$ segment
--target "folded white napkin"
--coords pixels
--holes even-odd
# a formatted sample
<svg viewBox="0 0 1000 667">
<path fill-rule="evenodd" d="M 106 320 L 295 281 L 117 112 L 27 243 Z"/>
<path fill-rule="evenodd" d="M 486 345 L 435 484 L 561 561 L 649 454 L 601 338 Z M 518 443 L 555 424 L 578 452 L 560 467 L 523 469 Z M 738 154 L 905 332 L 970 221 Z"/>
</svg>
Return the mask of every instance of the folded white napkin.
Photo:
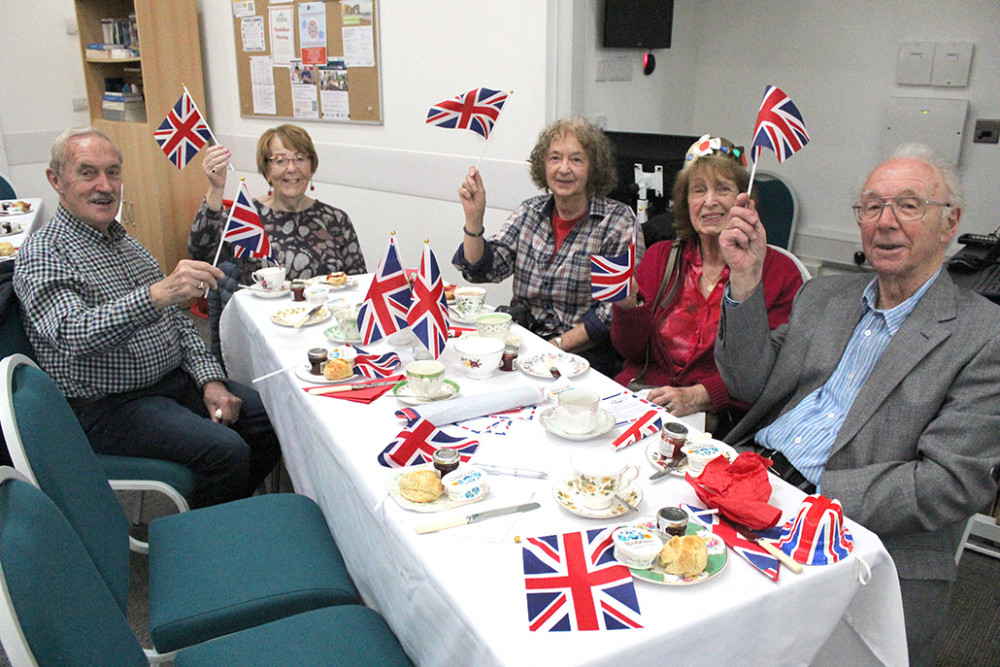
<svg viewBox="0 0 1000 667">
<path fill-rule="evenodd" d="M 450 400 L 407 409 L 438 426 L 455 423 L 463 420 L 519 408 L 529 405 L 535 405 L 546 401 L 545 390 L 539 386 L 521 386 L 483 395 L 457 398 Z"/>
</svg>

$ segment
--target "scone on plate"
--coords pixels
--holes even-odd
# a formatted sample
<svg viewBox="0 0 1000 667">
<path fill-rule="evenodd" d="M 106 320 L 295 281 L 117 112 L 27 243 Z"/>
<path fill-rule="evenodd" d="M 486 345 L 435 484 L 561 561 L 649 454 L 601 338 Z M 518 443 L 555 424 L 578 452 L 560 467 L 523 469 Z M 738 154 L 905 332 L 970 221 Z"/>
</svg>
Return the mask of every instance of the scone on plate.
<svg viewBox="0 0 1000 667">
<path fill-rule="evenodd" d="M 697 535 L 685 535 L 683 536 L 675 536 L 669 541 L 664 544 L 659 556 L 659 561 L 667 573 L 675 575 L 688 577 L 695 576 L 704 571 L 707 565 L 707 546 L 704 539 Z"/>
<path fill-rule="evenodd" d="M 347 284 L 348 278 L 345 272 L 334 272 L 327 275 L 327 279 L 326 280 L 329 285 L 336 287 L 341 287 Z"/>
<path fill-rule="evenodd" d="M 399 479 L 399 493 L 405 499 L 420 503 L 429 503 L 441 496 L 444 491 L 444 487 L 436 470 L 424 469 L 407 473 Z"/>
<path fill-rule="evenodd" d="M 0 256 L 8 256 L 14 254 L 16 250 L 12 244 L 8 242 L 0 242 Z"/>
<path fill-rule="evenodd" d="M 323 371 L 324 378 L 328 380 L 339 380 L 346 379 L 354 375 L 354 371 L 353 364 L 348 360 L 340 357 L 328 360 L 324 366 Z"/>
</svg>

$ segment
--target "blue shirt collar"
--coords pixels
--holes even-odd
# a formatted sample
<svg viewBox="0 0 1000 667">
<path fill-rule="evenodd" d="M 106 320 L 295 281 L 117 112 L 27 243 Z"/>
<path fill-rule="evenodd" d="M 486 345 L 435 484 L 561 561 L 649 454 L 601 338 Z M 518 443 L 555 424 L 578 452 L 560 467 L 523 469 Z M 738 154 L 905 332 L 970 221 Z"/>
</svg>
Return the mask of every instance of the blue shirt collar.
<svg viewBox="0 0 1000 667">
<path fill-rule="evenodd" d="M 890 335 L 894 335 L 906 318 L 914 309 L 922 297 L 940 274 L 941 266 L 909 299 L 889 310 L 879 310 L 876 306 L 878 298 L 878 277 L 873 278 L 864 291 L 862 297 L 862 309 L 865 314 L 875 313 L 883 317 Z"/>
</svg>

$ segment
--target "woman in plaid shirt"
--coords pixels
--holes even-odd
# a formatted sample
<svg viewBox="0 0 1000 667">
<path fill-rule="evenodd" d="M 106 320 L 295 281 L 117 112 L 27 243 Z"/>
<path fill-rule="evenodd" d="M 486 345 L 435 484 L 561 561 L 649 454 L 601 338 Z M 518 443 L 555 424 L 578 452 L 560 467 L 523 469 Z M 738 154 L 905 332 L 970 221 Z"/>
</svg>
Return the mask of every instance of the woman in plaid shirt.
<svg viewBox="0 0 1000 667">
<path fill-rule="evenodd" d="M 581 118 L 560 119 L 541 132 L 529 159 L 531 180 L 546 192 L 523 201 L 491 239 L 484 238 L 485 187 L 479 170 L 471 167 L 458 192 L 465 214 L 464 239 L 453 258 L 453 263 L 471 283 L 499 282 L 513 275 L 512 307 L 525 309 L 531 328 L 560 349 L 585 356 L 597 370 L 613 376 L 619 363 L 610 345 L 611 303 L 595 301 L 591 295 L 590 255 L 617 256 L 627 252 L 635 224 L 635 214 L 628 206 L 605 197 L 616 185 L 617 175 L 612 145 L 602 131 Z M 641 233 L 638 239 L 637 257 L 641 257 L 644 247 Z"/>
</svg>

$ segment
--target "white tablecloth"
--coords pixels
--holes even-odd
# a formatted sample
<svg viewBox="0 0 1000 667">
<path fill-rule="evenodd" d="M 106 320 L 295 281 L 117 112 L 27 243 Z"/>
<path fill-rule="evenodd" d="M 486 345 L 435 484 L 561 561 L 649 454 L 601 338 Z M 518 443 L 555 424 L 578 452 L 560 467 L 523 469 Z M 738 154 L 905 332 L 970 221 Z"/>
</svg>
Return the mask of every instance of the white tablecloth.
<svg viewBox="0 0 1000 667">
<path fill-rule="evenodd" d="M 549 480 L 490 476 L 491 491 L 484 501 L 448 512 L 448 516 L 515 504 L 532 497 L 541 503 L 540 510 L 419 536 L 413 527 L 443 515 L 408 512 L 386 495 L 385 479 L 389 472 L 375 458 L 402 428 L 394 413 L 401 405 L 390 393 L 367 406 L 328 397 L 306 396 L 296 375 L 288 371 L 256 384 L 281 440 L 285 463 L 297 491 L 315 499 L 323 510 L 363 599 L 382 613 L 415 663 L 422 665 L 637 665 L 662 663 L 708 665 L 907 664 L 899 587 L 893 562 L 875 535 L 853 521 L 846 522 L 855 540 L 855 554 L 868 563 L 873 573 L 866 587 L 858 583 L 862 565 L 855 556 L 831 566 L 809 568 L 799 576 L 783 568 L 775 584 L 730 551 L 726 569 L 702 584 L 680 588 L 635 581 L 643 629 L 569 632 L 531 632 L 528 628 L 521 548 L 514 536 L 540 536 L 626 523 L 629 517 L 604 521 L 580 517 L 561 508 L 552 498 L 553 483 L 570 475 L 569 459 L 574 453 L 609 449 L 621 426 L 594 441 L 566 441 L 545 431 L 537 420 L 516 422 L 507 436 L 481 435 L 476 461 L 546 470 Z M 294 330 L 271 323 L 269 314 L 292 305 L 287 299 L 265 300 L 245 290 L 237 293 L 221 316 L 223 350 L 231 378 L 244 382 L 305 359 L 308 348 L 328 344 L 323 333 L 329 322 Z M 698 500 L 684 479 L 671 476 L 654 484 L 647 481 L 654 469 L 644 455 L 649 438 L 618 453 L 640 469 L 641 518 L 651 519 L 659 507 Z M 490 381 L 465 378 L 451 341 L 441 359 L 464 395 L 478 395 L 521 383 L 552 384 L 517 372 L 496 374 Z M 792 517 L 804 495 L 776 478 L 771 503 L 783 509 L 785 521 Z M 572 380 L 608 396 L 623 388 L 592 370 Z M 370 278 L 364 276 L 356 287 L 335 294 L 353 302 L 362 301 Z M 385 339 L 369 347 L 373 351 L 397 350 L 405 363 L 412 359 L 411 348 L 393 348 Z M 550 349 L 545 342 L 527 333 L 523 354 Z"/>
<path fill-rule="evenodd" d="M 10 242 L 15 248 L 19 248 L 36 222 L 42 222 L 41 216 L 43 215 L 44 203 L 43 198 L 25 198 L 17 200 L 0 200 L 1 201 L 23 201 L 29 203 L 31 208 L 28 213 L 12 215 L 0 215 L 0 223 L 8 223 L 20 227 L 21 231 L 17 233 L 4 234 L 0 229 L 0 241 Z M 0 261 L 12 259 L 14 255 L 0 257 Z"/>
</svg>

